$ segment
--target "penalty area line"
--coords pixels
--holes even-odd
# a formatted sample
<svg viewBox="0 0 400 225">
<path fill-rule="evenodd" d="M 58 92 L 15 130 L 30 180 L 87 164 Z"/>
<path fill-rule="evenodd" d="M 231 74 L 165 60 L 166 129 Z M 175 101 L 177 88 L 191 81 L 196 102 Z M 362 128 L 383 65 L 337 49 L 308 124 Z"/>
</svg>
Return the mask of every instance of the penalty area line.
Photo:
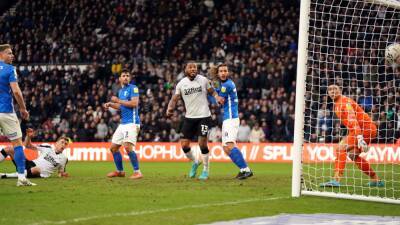
<svg viewBox="0 0 400 225">
<path fill-rule="evenodd" d="M 44 220 L 44 221 L 28 224 L 31 225 L 37 225 L 60 224 L 68 224 L 87 221 L 91 220 L 118 217 L 127 217 L 132 216 L 152 214 L 159 213 L 176 211 L 195 208 L 202 208 L 218 206 L 234 205 L 252 202 L 272 201 L 274 200 L 289 199 L 289 197 L 272 197 L 274 198 L 269 198 L 251 199 L 235 201 L 223 202 L 217 203 L 203 204 L 191 205 L 179 207 L 152 210 L 136 211 L 118 213 L 114 213 L 84 217 L 80 217 L 66 220 L 52 221 Z"/>
</svg>

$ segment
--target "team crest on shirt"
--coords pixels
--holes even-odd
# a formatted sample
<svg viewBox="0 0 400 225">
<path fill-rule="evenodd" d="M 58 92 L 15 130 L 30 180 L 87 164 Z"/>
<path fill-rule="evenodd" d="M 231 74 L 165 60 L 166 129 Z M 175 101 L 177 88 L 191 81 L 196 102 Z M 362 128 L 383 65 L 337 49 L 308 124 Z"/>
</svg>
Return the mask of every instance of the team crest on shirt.
<svg viewBox="0 0 400 225">
<path fill-rule="evenodd" d="M 221 90 L 222 93 L 225 93 L 226 92 L 226 88 L 224 87 L 222 87 Z"/>
<path fill-rule="evenodd" d="M 126 97 L 128 95 L 128 91 L 124 91 L 124 96 Z"/>
<path fill-rule="evenodd" d="M 350 103 L 347 103 L 346 106 L 347 110 L 353 110 L 353 109 Z"/>
<path fill-rule="evenodd" d="M 134 88 L 134 93 L 139 93 L 139 91 L 137 87 Z"/>
</svg>

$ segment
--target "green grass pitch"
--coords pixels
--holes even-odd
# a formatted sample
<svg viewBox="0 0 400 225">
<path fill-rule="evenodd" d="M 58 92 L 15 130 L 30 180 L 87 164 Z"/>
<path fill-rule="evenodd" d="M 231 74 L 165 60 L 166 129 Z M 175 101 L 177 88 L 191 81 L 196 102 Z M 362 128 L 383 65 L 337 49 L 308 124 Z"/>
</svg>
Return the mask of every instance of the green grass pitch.
<svg viewBox="0 0 400 225">
<path fill-rule="evenodd" d="M 150 224 L 176 225 L 200 224 L 252 217 L 274 215 L 282 213 L 339 213 L 348 214 L 400 216 L 399 205 L 305 196 L 300 198 L 291 198 L 291 164 L 269 164 L 255 163 L 250 165 L 256 176 L 244 181 L 240 181 L 233 179 L 238 171 L 232 163 L 211 163 L 211 179 L 207 181 L 201 181 L 187 178 L 190 163 L 154 162 L 141 163 L 141 169 L 145 177 L 141 180 L 131 180 L 127 178 L 119 178 L 109 179 L 104 176 L 114 169 L 114 164 L 110 162 L 70 162 L 67 168 L 72 177 L 64 178 L 32 179 L 39 185 L 34 187 L 16 187 L 16 179 L 0 179 L 0 223 L 9 225 L 34 224 L 38 225 L 47 224 Z M 8 161 L 0 164 L 0 172 L 12 171 L 15 167 Z M 124 162 L 125 169 L 131 171 L 130 164 Z"/>
</svg>

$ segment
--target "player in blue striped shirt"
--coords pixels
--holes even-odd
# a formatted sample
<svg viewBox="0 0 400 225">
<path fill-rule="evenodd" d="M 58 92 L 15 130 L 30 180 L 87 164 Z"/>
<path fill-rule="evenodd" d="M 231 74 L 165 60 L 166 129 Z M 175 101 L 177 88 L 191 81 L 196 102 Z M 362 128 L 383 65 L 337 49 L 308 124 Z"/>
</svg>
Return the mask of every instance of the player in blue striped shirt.
<svg viewBox="0 0 400 225">
<path fill-rule="evenodd" d="M 14 110 L 13 95 L 18 103 L 21 116 L 24 120 L 29 120 L 29 115 L 21 91 L 17 82 L 17 74 L 15 68 L 11 65 L 14 59 L 11 46 L 7 44 L 0 45 L 0 126 L 3 132 L 11 142 L 14 150 L 14 160 L 16 164 L 18 176 L 17 186 L 31 186 L 36 185 L 25 178 L 25 165 L 26 161 L 22 144 L 22 134 L 19 121 Z M 5 156 L 0 154 L 0 161 Z"/>
<path fill-rule="evenodd" d="M 241 152 L 236 145 L 236 141 L 239 125 L 238 100 L 237 91 L 234 83 L 229 77 L 229 72 L 227 64 L 222 64 L 217 66 L 217 73 L 219 81 L 219 88 L 217 88 L 218 95 L 224 98 L 224 104 L 222 105 L 223 113 L 222 136 L 222 140 L 223 148 L 226 154 L 230 157 L 232 161 L 240 170 L 236 177 L 238 179 L 245 179 L 254 175 L 248 166 Z"/>
<path fill-rule="evenodd" d="M 139 169 L 139 164 L 135 150 L 135 146 L 137 141 L 137 137 L 140 129 L 139 108 L 139 90 L 136 85 L 130 84 L 131 78 L 129 70 L 123 69 L 120 75 L 119 80 L 122 87 L 118 93 L 118 97 L 114 96 L 111 98 L 111 102 L 104 103 L 104 106 L 107 110 L 109 107 L 120 110 L 121 118 L 121 123 L 116 130 L 112 138 L 112 143 L 110 149 L 112 153 L 117 170 L 108 174 L 107 177 L 124 177 L 125 173 L 123 167 L 122 156 L 119 150 L 121 146 L 124 146 L 125 150 L 129 156 L 134 172 L 130 179 L 141 179 L 143 176 Z"/>
</svg>

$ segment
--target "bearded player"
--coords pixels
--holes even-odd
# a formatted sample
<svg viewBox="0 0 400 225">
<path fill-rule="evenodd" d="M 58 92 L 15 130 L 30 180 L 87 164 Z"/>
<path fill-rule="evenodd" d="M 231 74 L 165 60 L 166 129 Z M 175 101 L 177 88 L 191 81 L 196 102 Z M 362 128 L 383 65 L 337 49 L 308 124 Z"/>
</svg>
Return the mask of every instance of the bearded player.
<svg viewBox="0 0 400 225">
<path fill-rule="evenodd" d="M 183 99 L 186 111 L 182 129 L 183 137 L 181 137 L 180 142 L 182 149 L 187 157 L 193 162 L 189 175 L 190 178 L 195 178 L 197 170 L 201 162 L 195 155 L 191 149 L 190 142 L 194 137 L 198 137 L 198 143 L 201 151 L 203 164 L 203 170 L 198 179 L 205 180 L 209 178 L 209 159 L 208 138 L 207 140 L 208 130 L 211 119 L 211 114 L 207 97 L 208 94 L 212 95 L 216 99 L 218 103 L 223 104 L 223 98 L 219 97 L 207 78 L 199 74 L 198 75 L 197 65 L 193 62 L 186 63 L 184 74 L 185 73 L 186 77 L 179 81 L 174 94 L 168 105 L 167 116 L 171 116 L 174 112 L 177 101 L 181 98 Z"/>
</svg>

